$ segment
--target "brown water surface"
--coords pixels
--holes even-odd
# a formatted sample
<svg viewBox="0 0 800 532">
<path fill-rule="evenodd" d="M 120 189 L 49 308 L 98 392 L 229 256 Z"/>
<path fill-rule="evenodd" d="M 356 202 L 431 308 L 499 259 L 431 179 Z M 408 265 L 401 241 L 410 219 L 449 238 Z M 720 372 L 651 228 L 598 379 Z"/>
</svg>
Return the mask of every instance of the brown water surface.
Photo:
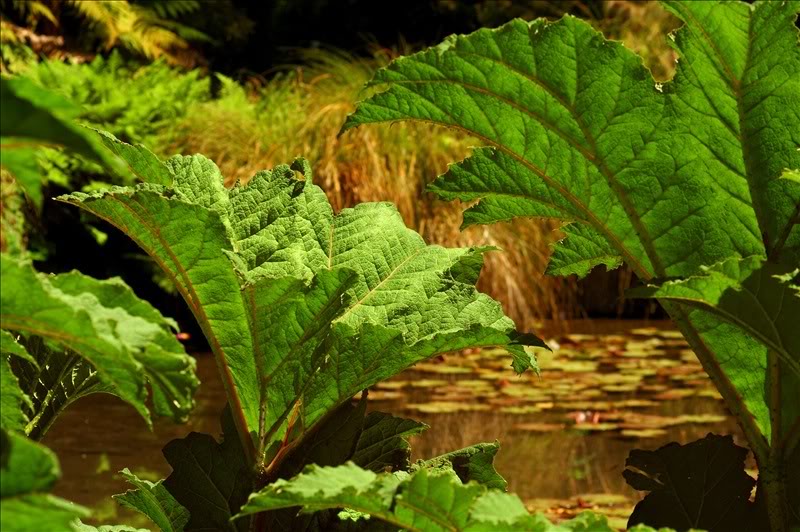
<svg viewBox="0 0 800 532">
<path fill-rule="evenodd" d="M 547 339 L 554 351 L 539 353 L 541 375 L 514 376 L 508 356 L 497 350 L 470 351 L 448 355 L 441 360 L 421 364 L 370 390 L 370 408 L 425 421 L 432 428 L 412 440 L 415 458 L 427 458 L 478 442 L 500 441 L 502 447 L 496 459 L 497 470 L 509 481 L 509 488 L 527 502 L 530 508 L 566 517 L 588 507 L 607 513 L 620 527 L 640 495 L 626 485 L 621 474 L 628 452 L 634 448 L 653 449 L 670 441 L 687 443 L 710 433 L 733 434 L 738 444 L 744 444 L 739 430 L 691 351 L 670 324 L 611 321 L 588 321 L 571 324 L 572 334 Z M 108 497 L 129 488 L 117 472 L 126 466 L 143 478 L 157 480 L 170 472 L 160 451 L 164 444 L 191 431 L 219 434 L 218 416 L 226 400 L 211 355 L 198 355 L 198 371 L 202 383 L 191 419 L 183 426 L 156 419 L 152 433 L 130 407 L 111 396 L 98 395 L 79 400 L 63 414 L 43 440 L 59 455 L 63 474 L 55 493 L 95 509 L 93 522 L 149 525 L 117 505 Z"/>
</svg>

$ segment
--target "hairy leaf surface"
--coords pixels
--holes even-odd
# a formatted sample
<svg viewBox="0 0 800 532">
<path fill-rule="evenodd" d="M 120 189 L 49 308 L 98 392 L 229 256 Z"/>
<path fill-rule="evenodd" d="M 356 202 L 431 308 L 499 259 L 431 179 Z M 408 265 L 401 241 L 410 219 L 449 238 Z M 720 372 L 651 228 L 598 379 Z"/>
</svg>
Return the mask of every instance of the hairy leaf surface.
<svg viewBox="0 0 800 532">
<path fill-rule="evenodd" d="M 430 471 L 447 470 L 452 470 L 462 482 L 475 481 L 489 488 L 505 491 L 507 487 L 507 482 L 496 470 L 493 463 L 495 455 L 499 451 L 500 445 L 496 443 L 483 443 L 475 444 L 465 448 L 446 453 L 431 459 L 419 461 L 411 467 L 411 471 L 425 469 Z"/>
</svg>

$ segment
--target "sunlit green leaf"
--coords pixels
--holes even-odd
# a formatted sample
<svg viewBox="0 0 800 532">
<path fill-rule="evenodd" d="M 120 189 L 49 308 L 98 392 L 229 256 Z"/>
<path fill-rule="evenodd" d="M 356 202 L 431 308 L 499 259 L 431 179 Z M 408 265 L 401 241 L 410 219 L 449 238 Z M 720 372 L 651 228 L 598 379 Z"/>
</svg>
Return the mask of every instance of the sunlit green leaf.
<svg viewBox="0 0 800 532">
<path fill-rule="evenodd" d="M 291 446 L 328 413 L 360 391 L 416 363 L 447 351 L 479 346 L 503 346 L 513 355 L 514 367 L 520 372 L 536 363 L 523 345 L 544 345 L 536 336 L 517 334 L 497 303 L 474 289 L 482 264 L 483 249 L 450 249 L 426 245 L 419 235 L 405 227 L 397 210 L 387 203 L 363 204 L 335 215 L 323 191 L 312 184 L 308 162 L 300 160 L 259 173 L 245 185 L 226 190 L 216 165 L 201 156 L 175 157 L 163 164 L 174 177 L 171 188 L 147 185 L 61 198 L 114 223 L 139 243 L 170 275 L 189 304 L 224 367 L 223 376 L 228 382 L 240 434 L 251 435 L 263 452 L 292 432 Z"/>
<path fill-rule="evenodd" d="M 389 473 L 377 474 L 350 463 L 335 467 L 321 467 L 311 466 L 302 474 L 290 480 L 281 480 L 252 495 L 240 515 L 247 515 L 263 511 L 299 506 L 308 511 L 337 508 L 348 508 L 387 522 L 399 527 L 414 530 L 511 530 L 515 527 L 529 527 L 533 521 L 521 501 L 515 496 L 496 491 L 490 491 L 475 482 L 464 486 L 454 474 L 431 474 L 422 469 L 410 475 L 397 476 Z"/>
<path fill-rule="evenodd" d="M 114 496 L 115 500 L 121 505 L 140 512 L 145 515 L 159 527 L 162 532 L 181 532 L 188 521 L 189 515 L 188 511 L 176 501 L 172 495 L 164 488 L 162 480 L 155 483 L 140 479 L 126 468 L 121 472 L 126 480 L 136 488 Z"/>
</svg>

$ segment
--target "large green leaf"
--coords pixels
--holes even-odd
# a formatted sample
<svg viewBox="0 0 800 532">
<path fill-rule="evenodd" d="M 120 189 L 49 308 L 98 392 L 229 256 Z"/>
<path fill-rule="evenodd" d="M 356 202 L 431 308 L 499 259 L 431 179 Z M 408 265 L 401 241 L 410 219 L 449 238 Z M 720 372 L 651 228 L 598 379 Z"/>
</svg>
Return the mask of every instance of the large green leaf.
<svg viewBox="0 0 800 532">
<path fill-rule="evenodd" d="M 29 399 L 24 411 L 29 420 L 24 429 L 28 436 L 34 439 L 40 439 L 63 410 L 70 404 L 81 397 L 94 393 L 113 393 L 113 386 L 100 381 L 98 373 L 90 362 L 74 352 L 56 346 L 50 347 L 41 337 L 33 336 L 23 340 L 33 359 L 33 363 L 10 359 L 11 366 L 23 392 Z"/>
<path fill-rule="evenodd" d="M 78 518 L 88 516 L 88 510 L 47 493 L 52 487 L 61 474 L 55 455 L 47 448 L 20 435 L 3 431 L 0 441 L 2 448 L 3 462 L 0 468 L 0 528 L 5 532 L 28 532 L 34 530 L 44 530 L 55 532 L 72 532 L 71 523 Z"/>
<path fill-rule="evenodd" d="M 368 123 L 402 120 L 420 120 L 463 130 L 490 145 L 475 150 L 471 157 L 453 166 L 430 187 L 445 199 L 480 200 L 464 213 L 465 224 L 495 222 L 521 216 L 552 217 L 572 222 L 564 242 L 555 250 L 551 272 L 585 274 L 596 264 L 616 265 L 619 256 L 643 279 L 692 276 L 701 273 L 701 267 L 739 256 L 759 256 L 794 268 L 800 260 L 800 189 L 790 169 L 800 168 L 797 133 L 800 129 L 800 48 L 794 23 L 800 2 L 786 1 L 757 3 L 667 2 L 667 7 L 687 24 L 671 38 L 680 56 L 674 80 L 663 84 L 654 82 L 641 59 L 618 42 L 608 41 L 586 23 L 568 16 L 556 22 L 515 20 L 497 29 L 450 37 L 438 46 L 397 60 L 376 74 L 372 84 L 388 87 L 361 103 L 342 130 Z M 735 414 L 739 416 L 751 445 L 761 461 L 766 457 L 774 428 L 770 418 L 769 389 L 779 387 L 785 371 L 768 378 L 766 368 L 773 366 L 766 346 L 744 331 L 721 320 L 717 315 L 676 303 L 665 303 Z M 783 410 L 783 421 L 796 427 L 797 411 Z"/>
<path fill-rule="evenodd" d="M 184 421 L 193 404 L 193 395 L 198 383 L 194 371 L 195 361 L 186 354 L 171 330 L 172 322 L 163 318 L 152 306 L 136 297 L 127 285 L 116 279 L 101 281 L 74 272 L 52 276 L 37 273 L 30 264 L 2 255 L 0 262 L 4 287 L 0 296 L 0 327 L 30 336 L 43 338 L 57 349 L 37 344 L 34 363 L 20 359 L 14 361 L 21 387 L 34 401 L 27 432 L 41 436 L 60 409 L 86 393 L 101 391 L 114 394 L 128 402 L 149 422 L 150 417 L 146 404 L 148 382 L 153 392 L 153 403 L 156 413 Z"/>
<path fill-rule="evenodd" d="M 0 428 L 18 431 L 23 431 L 29 419 L 23 410 L 31 400 L 28 397 L 21 389 L 17 378 L 12 371 L 7 356 L 3 355 L 0 359 L 0 406 Z"/>
<path fill-rule="evenodd" d="M 570 224 L 561 228 L 567 237 L 554 246 L 547 269 L 546 274 L 563 276 L 575 274 L 579 277 L 584 277 L 595 267 L 603 263 L 609 271 L 621 265 L 622 259 L 617 253 L 600 234 L 587 225 L 583 224 Z"/>
<path fill-rule="evenodd" d="M 703 269 L 702 274 L 682 279 L 650 284 L 630 290 L 629 297 L 654 297 L 663 300 L 676 301 L 688 308 L 702 310 L 705 314 L 695 317 L 698 324 L 711 323 L 725 331 L 718 344 L 722 353 L 737 353 L 741 348 L 741 338 L 747 338 L 747 347 L 755 345 L 754 353 L 766 351 L 769 355 L 768 363 L 778 366 L 781 378 L 778 388 L 781 427 L 779 433 L 788 438 L 792 433 L 792 428 L 800 423 L 800 360 L 800 337 L 797 333 L 796 324 L 800 315 L 800 290 L 790 279 L 798 274 L 798 270 L 790 271 L 785 267 L 768 262 L 763 257 L 751 257 L 743 259 L 733 258 Z M 784 443 L 788 453 L 797 444 L 797 440 Z M 692 309 L 690 316 L 698 311 Z"/>
<path fill-rule="evenodd" d="M 323 191 L 312 183 L 308 163 L 303 160 L 258 173 L 248 183 L 226 190 L 216 165 L 201 156 L 175 157 L 163 164 L 175 178 L 170 188 L 148 185 L 61 197 L 107 220 L 133 237 L 167 272 L 189 304 L 214 349 L 231 398 L 232 408 L 239 432 L 261 452 L 283 446 L 276 464 L 327 414 L 361 390 L 416 363 L 446 351 L 479 346 L 503 346 L 512 354 L 515 369 L 522 371 L 535 362 L 523 345 L 544 345 L 532 335 L 518 335 L 498 304 L 474 289 L 485 249 L 450 249 L 426 245 L 418 234 L 405 227 L 395 207 L 385 203 L 363 204 L 335 215 Z"/>
</svg>

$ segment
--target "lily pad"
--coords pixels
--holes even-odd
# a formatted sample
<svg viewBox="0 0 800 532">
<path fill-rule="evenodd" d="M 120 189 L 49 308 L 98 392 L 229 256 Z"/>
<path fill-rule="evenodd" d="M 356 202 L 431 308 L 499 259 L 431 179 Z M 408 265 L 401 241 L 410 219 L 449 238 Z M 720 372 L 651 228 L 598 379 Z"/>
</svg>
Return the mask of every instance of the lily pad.
<svg viewBox="0 0 800 532">
<path fill-rule="evenodd" d="M 569 428 L 580 431 L 595 432 L 600 432 L 617 430 L 620 426 L 616 423 L 606 423 L 601 422 L 597 423 L 576 423 Z"/>
<path fill-rule="evenodd" d="M 428 403 L 406 405 L 406 410 L 415 411 L 428 414 L 443 414 L 461 412 L 473 412 L 486 411 L 490 410 L 489 405 L 477 403 L 461 402 L 436 401 Z"/>
<path fill-rule="evenodd" d="M 517 415 L 524 415 L 536 413 L 540 412 L 545 409 L 538 405 L 525 405 L 523 406 L 510 406 L 500 407 L 499 411 L 504 414 Z"/>
<path fill-rule="evenodd" d="M 552 423 L 523 423 L 514 425 L 514 430 L 528 432 L 550 432 L 563 430 L 566 426 L 564 424 Z"/>
<path fill-rule="evenodd" d="M 668 434 L 666 430 L 660 429 L 623 429 L 620 436 L 637 439 L 641 439 L 656 438 L 665 436 Z"/>
<path fill-rule="evenodd" d="M 438 388 L 450 384 L 448 381 L 432 379 L 420 379 L 408 383 L 409 386 L 415 388 Z"/>
</svg>

